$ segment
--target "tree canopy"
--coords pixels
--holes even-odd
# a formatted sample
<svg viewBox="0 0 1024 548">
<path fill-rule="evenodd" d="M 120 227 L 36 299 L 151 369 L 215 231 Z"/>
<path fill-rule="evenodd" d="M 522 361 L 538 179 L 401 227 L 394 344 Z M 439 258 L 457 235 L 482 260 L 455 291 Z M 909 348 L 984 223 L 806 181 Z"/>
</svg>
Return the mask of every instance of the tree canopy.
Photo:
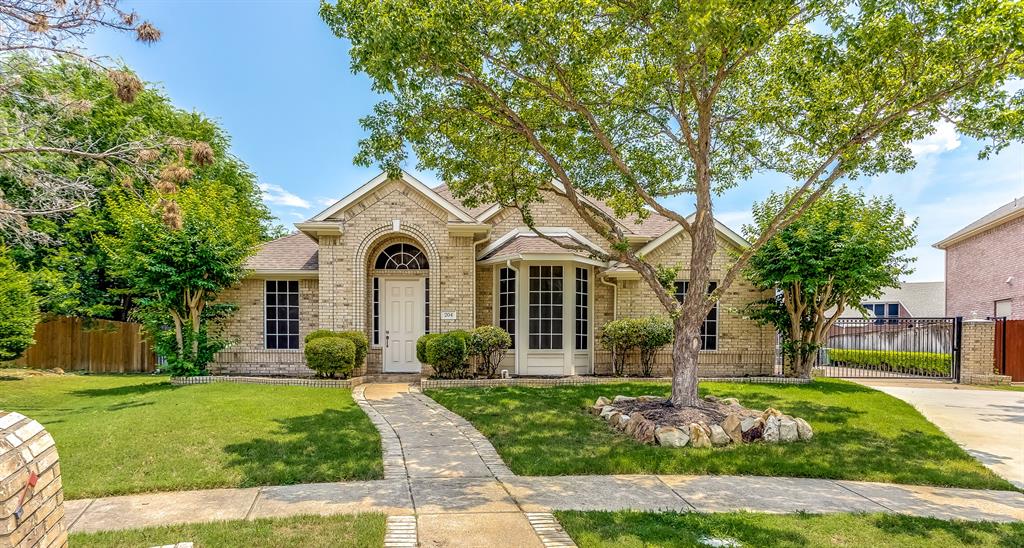
<svg viewBox="0 0 1024 548">
<path fill-rule="evenodd" d="M 1022 94 L 1008 95 L 1004 82 L 1023 73 L 1024 5 L 1010 0 L 730 1 L 685 2 L 590 0 L 551 0 L 435 2 L 428 0 L 340 0 L 321 4 L 321 16 L 338 36 L 349 39 L 352 69 L 368 74 L 385 98 L 363 122 L 369 133 L 356 160 L 363 164 L 377 162 L 394 173 L 413 151 L 424 168 L 436 170 L 458 196 L 471 205 L 490 200 L 522 209 L 528 225 L 530 205 L 542 199 L 541 189 L 555 180 L 583 219 L 609 242 L 609 251 L 588 249 L 594 256 L 625 263 L 640 273 L 675 322 L 673 402 L 680 405 L 698 404 L 696 374 L 700 323 L 717 298 L 726 291 L 754 252 L 800 215 L 837 180 L 910 169 L 915 163 L 907 144 L 931 133 L 937 120 L 949 120 L 964 134 L 988 140 L 993 151 L 1022 136 Z M 715 246 L 713 196 L 767 169 L 793 178 L 798 188 L 732 266 L 720 274 L 716 291 L 706 296 Z M 682 304 L 662 286 L 657 268 L 632 251 L 617 220 L 584 197 L 606 199 L 619 217 L 656 211 L 680 224 L 692 242 L 691 258 L 683 267 L 692 283 Z M 665 198 L 691 194 L 697 212 L 693 218 L 665 206 Z"/>
<path fill-rule="evenodd" d="M 914 259 L 905 253 L 917 243 L 914 234 L 917 222 L 908 219 L 904 211 L 896 206 L 892 197 L 867 198 L 862 191 L 854 192 L 842 185 L 823 194 L 799 219 L 776 234 L 752 256 L 745 274 L 758 290 L 782 292 L 777 298 L 754 304 L 750 311 L 753 317 L 776 327 L 783 337 L 783 350 L 787 359 L 787 374 L 809 377 L 816 353 L 832 325 L 848 308 L 865 312 L 860 302 L 867 298 L 879 297 L 885 288 L 899 288 L 901 278 L 911 273 Z M 745 229 L 748 239 L 756 239 L 792 194 L 791 190 L 784 193 L 773 193 L 763 202 L 754 206 L 754 224 Z"/>
</svg>

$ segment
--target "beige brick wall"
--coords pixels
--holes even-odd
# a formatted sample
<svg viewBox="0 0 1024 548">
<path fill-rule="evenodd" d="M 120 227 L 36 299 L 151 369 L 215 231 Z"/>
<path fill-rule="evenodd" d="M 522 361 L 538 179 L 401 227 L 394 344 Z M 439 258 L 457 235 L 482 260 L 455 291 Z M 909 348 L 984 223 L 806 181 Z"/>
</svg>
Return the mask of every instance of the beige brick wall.
<svg viewBox="0 0 1024 548">
<path fill-rule="evenodd" d="M 220 327 L 220 334 L 232 342 L 230 346 L 215 356 L 214 363 L 209 365 L 212 374 L 232 374 L 266 376 L 311 376 L 315 373 L 306 366 L 303 354 L 305 335 L 319 327 L 318 279 L 299 279 L 299 311 L 300 349 L 293 350 L 265 349 L 264 331 L 265 278 L 247 278 L 238 286 L 221 294 L 220 301 L 237 303 L 239 309 L 225 320 Z"/>
<path fill-rule="evenodd" d="M 0 546 L 15 546 L 29 548 L 67 547 L 67 532 L 64 516 L 63 494 L 59 458 L 53 437 L 39 423 L 18 413 L 0 410 Z M 32 473 L 37 474 L 37 482 L 25 498 L 20 518 L 14 517 L 14 512 Z"/>
</svg>

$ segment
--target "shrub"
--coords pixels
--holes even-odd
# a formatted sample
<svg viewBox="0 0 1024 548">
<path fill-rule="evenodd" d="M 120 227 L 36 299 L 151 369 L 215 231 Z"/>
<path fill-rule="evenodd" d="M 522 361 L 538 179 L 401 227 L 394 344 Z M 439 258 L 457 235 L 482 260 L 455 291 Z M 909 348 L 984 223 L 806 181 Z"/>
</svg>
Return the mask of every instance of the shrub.
<svg viewBox="0 0 1024 548">
<path fill-rule="evenodd" d="M 362 331 L 345 331 L 337 333 L 337 336 L 351 340 L 355 347 L 354 367 L 358 368 L 364 365 L 369 346 L 369 342 L 367 336 Z"/>
<path fill-rule="evenodd" d="M 304 352 L 308 366 L 317 372 L 319 376 L 334 378 L 336 375 L 346 379 L 353 372 L 356 353 L 356 346 L 350 339 L 338 336 L 321 337 L 312 340 L 306 344 Z"/>
<path fill-rule="evenodd" d="M 671 320 L 663 316 L 650 316 L 634 320 L 637 324 L 634 330 L 637 335 L 637 341 L 640 349 L 641 375 L 645 377 L 653 377 L 654 359 L 658 350 L 674 340 L 674 327 Z"/>
<path fill-rule="evenodd" d="M 468 354 L 468 348 L 467 344 L 468 332 L 455 332 L 445 333 L 429 340 L 426 344 L 426 351 L 427 363 L 433 366 L 435 377 L 449 379 L 467 378 L 471 377 L 471 372 L 467 362 Z"/>
<path fill-rule="evenodd" d="M 638 330 L 639 326 L 635 320 L 630 318 L 609 321 L 603 328 L 601 338 L 602 344 L 607 348 L 611 349 L 614 374 L 621 377 L 625 372 L 626 363 L 629 352 L 640 346 Z"/>
<path fill-rule="evenodd" d="M 424 364 L 429 364 L 426 352 L 426 346 L 429 341 L 439 336 L 441 334 L 433 333 L 431 334 L 426 334 L 418 338 L 416 344 L 416 354 L 417 360 Z"/>
<path fill-rule="evenodd" d="M 0 361 L 17 359 L 33 342 L 35 326 L 39 319 L 39 304 L 31 289 L 31 282 L 27 274 L 17 270 L 15 263 L 8 255 L 5 249 L 0 248 Z"/>
<path fill-rule="evenodd" d="M 950 374 L 950 366 L 952 359 L 949 354 L 925 352 L 863 350 L 855 349 L 827 349 L 829 360 L 833 365 L 849 367 L 861 367 L 884 371 L 946 375 Z"/>
<path fill-rule="evenodd" d="M 494 326 L 482 326 L 472 331 L 469 346 L 469 355 L 478 357 L 481 361 L 479 372 L 489 378 L 494 378 L 499 364 L 512 342 L 511 338 L 505 330 Z"/>
<path fill-rule="evenodd" d="M 304 341 L 307 344 L 313 340 L 320 338 L 338 336 L 338 333 L 331 330 L 323 329 L 319 329 L 310 333 L 305 336 Z"/>
</svg>

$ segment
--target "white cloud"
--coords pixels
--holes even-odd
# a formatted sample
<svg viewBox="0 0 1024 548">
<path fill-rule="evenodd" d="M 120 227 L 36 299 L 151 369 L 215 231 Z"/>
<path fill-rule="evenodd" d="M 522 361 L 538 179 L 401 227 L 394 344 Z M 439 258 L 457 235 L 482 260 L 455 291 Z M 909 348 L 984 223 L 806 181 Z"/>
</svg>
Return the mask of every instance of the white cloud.
<svg viewBox="0 0 1024 548">
<path fill-rule="evenodd" d="M 336 198 L 317 198 L 318 203 L 325 207 L 329 207 L 335 204 L 340 199 Z"/>
<path fill-rule="evenodd" d="M 277 185 L 264 183 L 258 184 L 263 196 L 263 200 L 268 204 L 286 206 L 307 209 L 311 207 L 309 202 Z"/>
<path fill-rule="evenodd" d="M 909 148 L 916 159 L 920 160 L 925 157 L 934 154 L 939 154 L 957 149 L 962 144 L 953 124 L 946 121 L 941 121 L 934 126 L 935 132 L 924 138 L 909 144 Z"/>
</svg>

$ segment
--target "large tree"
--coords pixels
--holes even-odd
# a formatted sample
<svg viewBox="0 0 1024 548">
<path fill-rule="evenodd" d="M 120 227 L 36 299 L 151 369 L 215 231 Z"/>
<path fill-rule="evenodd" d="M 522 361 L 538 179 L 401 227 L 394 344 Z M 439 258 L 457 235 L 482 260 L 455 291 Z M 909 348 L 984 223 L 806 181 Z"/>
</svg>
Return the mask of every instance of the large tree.
<svg viewBox="0 0 1024 548">
<path fill-rule="evenodd" d="M 588 248 L 595 257 L 624 263 L 637 270 L 674 320 L 672 403 L 696 406 L 699 332 L 703 318 L 757 250 L 839 179 L 913 168 L 914 161 L 907 144 L 932 132 L 935 122 L 948 119 L 967 135 L 992 138 L 995 149 L 1022 135 L 1020 97 L 1010 98 L 1002 86 L 1008 78 L 1021 75 L 1024 5 L 998 0 L 804 1 L 510 0 L 340 0 L 321 5 L 321 16 L 337 35 L 351 41 L 351 68 L 371 76 L 375 90 L 387 96 L 363 122 L 369 132 L 357 160 L 364 164 L 376 161 L 393 173 L 413 150 L 424 168 L 435 170 L 465 202 L 495 201 L 528 211 L 554 179 L 583 219 L 610 242 L 608 253 Z M 759 170 L 774 170 L 797 180 L 798 189 L 761 234 L 720 277 L 716 291 L 706 296 L 716 244 L 712 196 L 745 180 Z M 694 244 L 686 268 L 691 282 L 682 304 L 658 281 L 658 268 L 631 250 L 617 220 L 584 197 L 608 200 L 618 217 L 655 211 L 679 223 Z M 667 198 L 690 195 L 697 210 L 692 218 L 665 205 Z"/>
<path fill-rule="evenodd" d="M 265 236 L 272 235 L 270 212 L 263 206 L 255 178 L 246 165 L 229 153 L 229 138 L 217 124 L 199 113 L 177 109 L 160 89 L 147 83 L 140 88 L 131 102 L 122 101 L 105 71 L 84 62 L 69 60 L 47 63 L 25 58 L 0 78 L 17 82 L 17 88 L 30 96 L 59 96 L 80 107 L 50 121 L 49 133 L 66 135 L 71 142 L 89 142 L 97 149 L 111 149 L 120 143 L 165 142 L 167 146 L 141 151 L 137 170 L 130 174 L 106 162 L 59 155 L 38 156 L 33 162 L 34 168 L 61 186 L 74 180 L 84 192 L 70 210 L 26 217 L 17 215 L 49 199 L 38 184 L 29 184 L 17 173 L 0 167 L 0 199 L 12 208 L 0 216 L 0 242 L 7 240 L 22 269 L 33 271 L 35 291 L 42 299 L 42 310 L 47 313 L 126 320 L 131 307 L 130 294 L 123 291 L 126 282 L 110 275 L 107 252 L 98 242 L 103 236 L 115 234 L 116 227 L 111 218 L 111 209 L 126 191 L 140 198 L 155 185 L 165 191 L 166 207 L 171 207 L 175 188 L 185 188 L 197 181 L 214 179 L 236 190 L 236 199 L 245 202 L 256 222 L 263 223 Z M 28 105 L 15 106 L 11 97 L 0 97 L 0 116 L 26 110 Z M 66 192 L 53 196 L 58 199 L 69 197 Z M 133 176 L 144 169 L 146 176 Z"/>
<path fill-rule="evenodd" d="M 860 302 L 866 298 L 880 296 L 883 289 L 899 287 L 901 278 L 911 273 L 913 258 L 904 255 L 916 242 L 916 221 L 909 221 L 904 211 L 896 206 L 892 197 L 867 198 L 862 192 L 852 192 L 845 186 L 839 186 L 825 193 L 797 220 L 775 234 L 751 257 L 745 274 L 757 288 L 766 291 L 778 290 L 776 298 L 752 304 L 749 311 L 753 317 L 777 328 L 781 335 L 787 375 L 809 378 L 817 353 L 830 329 L 846 310 L 855 309 L 866 313 Z M 772 193 L 765 201 L 754 206 L 754 224 L 745 228 L 748 238 L 755 240 L 788 201 L 793 191 Z"/>
</svg>

